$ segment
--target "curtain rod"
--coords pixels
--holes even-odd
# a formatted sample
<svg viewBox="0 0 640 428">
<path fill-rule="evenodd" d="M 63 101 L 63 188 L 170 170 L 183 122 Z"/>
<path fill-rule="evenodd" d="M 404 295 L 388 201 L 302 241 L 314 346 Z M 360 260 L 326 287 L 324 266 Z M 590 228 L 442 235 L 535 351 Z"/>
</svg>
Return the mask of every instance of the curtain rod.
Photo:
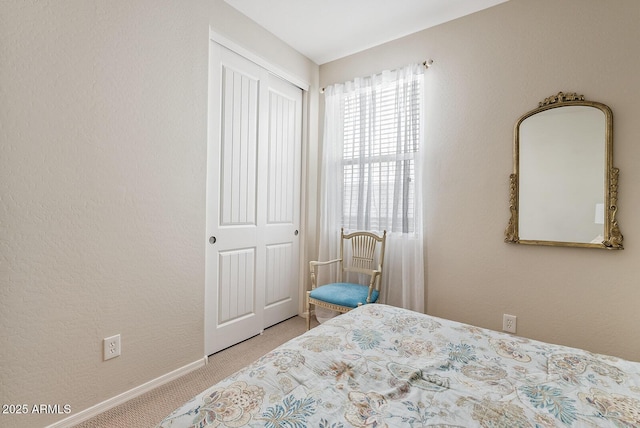
<svg viewBox="0 0 640 428">
<path fill-rule="evenodd" d="M 429 59 L 421 63 L 426 69 L 428 69 L 432 66 L 434 62 L 433 59 Z M 320 93 L 324 93 L 326 88 L 325 87 L 321 87 L 323 88 L 320 88 Z"/>
</svg>

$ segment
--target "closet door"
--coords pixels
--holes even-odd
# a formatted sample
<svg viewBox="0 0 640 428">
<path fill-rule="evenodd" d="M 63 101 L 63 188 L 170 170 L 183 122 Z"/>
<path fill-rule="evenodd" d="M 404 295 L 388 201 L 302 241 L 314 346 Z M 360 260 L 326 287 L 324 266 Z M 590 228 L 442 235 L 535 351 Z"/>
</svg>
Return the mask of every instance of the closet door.
<svg viewBox="0 0 640 428">
<path fill-rule="evenodd" d="M 209 355 L 262 332 L 264 328 L 297 314 L 299 245 L 296 230 L 299 221 L 300 141 L 301 103 L 301 91 L 271 75 L 263 68 L 214 42 L 210 42 L 209 132 L 207 178 L 207 237 L 205 288 L 205 352 Z"/>
<path fill-rule="evenodd" d="M 266 252 L 265 271 L 264 328 L 296 315 L 298 306 L 299 246 L 300 201 L 301 153 L 302 90 L 272 75 L 268 76 L 268 117 L 266 121 L 266 138 L 265 142 L 267 150 L 264 172 L 266 202 L 264 208 L 265 240 Z"/>
</svg>

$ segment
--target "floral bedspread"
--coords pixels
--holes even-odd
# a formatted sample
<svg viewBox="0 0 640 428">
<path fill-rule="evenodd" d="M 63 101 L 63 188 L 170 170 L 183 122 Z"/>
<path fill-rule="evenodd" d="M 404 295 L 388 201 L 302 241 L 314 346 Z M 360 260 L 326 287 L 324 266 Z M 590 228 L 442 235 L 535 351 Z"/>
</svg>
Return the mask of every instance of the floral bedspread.
<svg viewBox="0 0 640 428">
<path fill-rule="evenodd" d="M 286 427 L 290 428 L 405 427 L 640 427 L 640 364 L 576 349 L 539 342 L 379 304 L 369 304 L 330 320 L 270 352 L 254 363 L 192 399 L 163 420 L 159 427 Z"/>
</svg>

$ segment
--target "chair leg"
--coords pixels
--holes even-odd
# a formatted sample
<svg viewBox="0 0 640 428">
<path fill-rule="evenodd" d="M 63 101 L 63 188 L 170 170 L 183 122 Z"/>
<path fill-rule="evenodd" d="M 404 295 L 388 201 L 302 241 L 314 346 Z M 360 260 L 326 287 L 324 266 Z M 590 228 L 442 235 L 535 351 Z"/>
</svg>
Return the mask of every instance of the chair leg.
<svg viewBox="0 0 640 428">
<path fill-rule="evenodd" d="M 311 313 L 311 307 L 309 295 L 309 293 L 308 291 L 306 296 L 307 310 L 307 314 L 308 314 L 306 322 L 307 324 L 307 331 L 311 330 L 310 329 L 311 319 L 312 314 Z"/>
</svg>

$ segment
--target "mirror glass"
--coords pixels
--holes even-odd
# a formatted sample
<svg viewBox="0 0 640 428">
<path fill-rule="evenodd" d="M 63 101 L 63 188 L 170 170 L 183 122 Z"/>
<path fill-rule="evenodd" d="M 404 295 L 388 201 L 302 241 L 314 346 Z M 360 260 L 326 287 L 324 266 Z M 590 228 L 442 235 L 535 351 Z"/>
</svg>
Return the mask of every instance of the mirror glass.
<svg viewBox="0 0 640 428">
<path fill-rule="evenodd" d="M 617 169 L 612 168 L 612 115 L 608 106 L 594 102 L 586 102 L 582 96 L 560 93 L 543 101 L 538 108 L 522 116 L 515 126 L 514 151 L 514 171 L 511 177 L 511 205 L 512 217 L 506 232 L 506 241 L 513 243 L 622 249 L 622 238 L 615 217 L 617 209 Z"/>
<path fill-rule="evenodd" d="M 519 238 L 524 239 L 590 243 L 595 239 L 596 244 L 602 242 L 604 234 L 603 210 L 604 206 L 605 117 L 602 111 L 594 107 L 580 106 L 570 106 L 545 111 L 527 118 L 520 124 L 520 155 L 519 178 L 520 201 L 519 212 Z"/>
</svg>

